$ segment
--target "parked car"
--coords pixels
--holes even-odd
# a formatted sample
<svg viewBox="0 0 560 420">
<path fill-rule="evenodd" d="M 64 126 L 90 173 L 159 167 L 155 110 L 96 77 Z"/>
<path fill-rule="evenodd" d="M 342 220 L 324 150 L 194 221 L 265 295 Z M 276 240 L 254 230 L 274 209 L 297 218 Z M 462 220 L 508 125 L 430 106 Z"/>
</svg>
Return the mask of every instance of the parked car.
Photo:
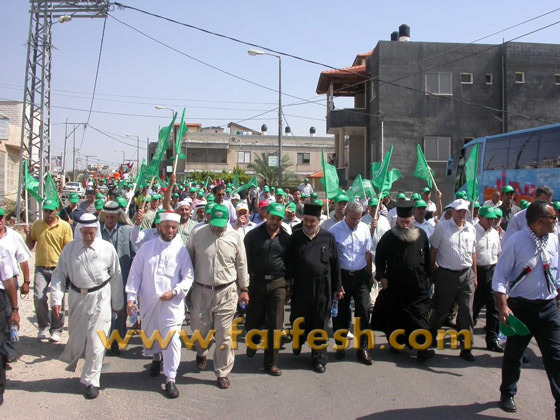
<svg viewBox="0 0 560 420">
<path fill-rule="evenodd" d="M 67 183 L 66 183 L 62 191 L 62 198 L 67 198 L 70 192 L 75 192 L 78 194 L 80 198 L 84 198 L 85 194 L 85 192 L 80 182 L 69 182 Z"/>
</svg>

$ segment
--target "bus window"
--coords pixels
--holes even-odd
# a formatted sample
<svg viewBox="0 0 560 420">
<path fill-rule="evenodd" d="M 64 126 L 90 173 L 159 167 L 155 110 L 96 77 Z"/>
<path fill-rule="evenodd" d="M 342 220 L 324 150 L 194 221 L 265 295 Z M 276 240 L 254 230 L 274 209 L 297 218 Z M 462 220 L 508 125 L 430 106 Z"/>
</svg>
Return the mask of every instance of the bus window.
<svg viewBox="0 0 560 420">
<path fill-rule="evenodd" d="M 530 133 L 528 134 L 522 134 L 512 137 L 510 141 L 510 146 L 508 156 L 508 162 L 507 169 L 533 169 L 537 167 L 537 162 L 538 142 L 540 133 Z"/>
<path fill-rule="evenodd" d="M 502 139 L 500 140 L 495 140 L 487 141 L 485 151 L 484 166 L 484 170 L 488 171 L 495 170 L 503 170 L 507 169 L 507 159 L 510 140 L 508 139 Z"/>
<path fill-rule="evenodd" d="M 560 167 L 560 128 L 555 130 L 543 131 L 540 138 L 540 143 L 538 157 L 538 168 L 555 168 Z"/>
</svg>

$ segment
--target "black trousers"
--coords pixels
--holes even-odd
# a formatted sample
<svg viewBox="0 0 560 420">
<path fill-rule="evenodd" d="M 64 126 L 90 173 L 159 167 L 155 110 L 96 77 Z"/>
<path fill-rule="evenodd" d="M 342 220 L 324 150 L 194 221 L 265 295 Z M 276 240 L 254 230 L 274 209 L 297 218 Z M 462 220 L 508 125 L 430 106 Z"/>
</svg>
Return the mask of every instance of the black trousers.
<svg viewBox="0 0 560 420">
<path fill-rule="evenodd" d="M 341 270 L 342 283 L 345 293 L 344 298 L 339 301 L 338 310 L 338 316 L 333 319 L 333 330 L 336 331 L 340 329 L 347 329 L 349 325 L 351 316 L 350 309 L 350 301 L 352 296 L 354 298 L 355 312 L 354 314 L 355 318 L 360 318 L 360 329 L 363 331 L 369 328 L 368 310 L 369 302 L 369 283 L 370 275 L 365 268 L 351 275 L 347 271 Z M 367 337 L 364 334 L 360 339 L 360 348 L 367 350 Z M 337 345 L 343 344 L 337 340 Z"/>
<path fill-rule="evenodd" d="M 282 330 L 284 322 L 284 308 L 286 297 L 287 282 L 283 276 L 273 280 L 266 280 L 261 277 L 250 277 L 249 294 L 250 300 L 247 310 L 245 327 L 247 331 L 254 329 L 259 329 L 264 325 L 268 331 L 267 338 L 268 342 L 267 347 L 264 352 L 264 368 L 277 364 L 279 350 L 274 350 L 274 330 Z M 258 344 L 255 339 L 259 337 L 253 337 L 253 343 Z"/>
<path fill-rule="evenodd" d="M 6 382 L 6 375 L 5 371 L 8 357 L 5 348 L 5 342 L 9 336 L 5 332 L 7 324 L 6 316 L 5 318 L 4 314 L 6 307 L 6 302 L 8 302 L 8 298 L 4 290 L 0 290 L 0 353 L 1 357 L 0 366 L 0 395 L 4 394 Z"/>
<path fill-rule="evenodd" d="M 499 313 L 494 293 L 492 289 L 492 279 L 495 266 L 487 267 L 477 266 L 477 272 L 478 284 L 475 291 L 473 307 L 473 320 L 476 320 L 482 308 L 486 305 L 486 344 L 489 345 L 494 342 L 496 342 L 499 330 Z"/>
<path fill-rule="evenodd" d="M 556 418 L 560 418 L 560 317 L 555 299 L 547 301 L 529 301 L 518 298 L 509 298 L 508 305 L 516 317 L 520 319 L 528 328 L 532 334 L 525 336 L 516 335 L 508 337 L 503 358 L 502 371 L 502 383 L 500 389 L 502 396 L 514 396 L 517 391 L 517 383 L 520 377 L 522 357 L 532 337 L 534 336 L 541 351 L 546 372 L 549 380 L 552 393 L 555 400 Z"/>
</svg>

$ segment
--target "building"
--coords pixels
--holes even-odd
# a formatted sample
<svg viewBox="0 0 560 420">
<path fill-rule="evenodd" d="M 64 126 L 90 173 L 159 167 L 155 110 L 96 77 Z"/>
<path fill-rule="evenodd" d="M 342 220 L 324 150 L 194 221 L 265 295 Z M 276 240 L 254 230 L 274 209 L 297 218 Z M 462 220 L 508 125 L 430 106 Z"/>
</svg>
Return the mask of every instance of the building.
<svg viewBox="0 0 560 420">
<path fill-rule="evenodd" d="M 7 201 L 15 201 L 17 196 L 20 155 L 21 132 L 22 128 L 23 105 L 21 101 L 0 101 L 0 205 L 2 205 Z"/>
<path fill-rule="evenodd" d="M 410 41 L 410 27 L 401 24 L 398 34 L 392 34 L 392 41 L 379 41 L 373 51 L 358 55 L 350 68 L 321 72 L 316 91 L 327 96 L 327 133 L 335 135 L 335 148 L 338 158 L 337 167 L 341 184 L 348 183 L 358 174 L 371 177 L 370 162 L 380 161 L 390 146 L 394 146 L 391 165 L 402 172 L 403 178 L 394 184 L 393 190 L 419 191 L 425 182 L 412 176 L 416 162 L 416 145 L 420 144 L 445 197 L 452 197 L 454 180 L 446 175 L 447 161 L 458 153 L 463 145 L 473 138 L 545 125 L 560 121 L 560 45 L 527 43 L 509 43 L 494 45 L 418 42 L 398 42 L 397 39 Z M 350 97 L 355 101 L 352 108 L 336 109 L 334 104 L 338 97 Z"/>
<path fill-rule="evenodd" d="M 236 124 L 228 123 L 229 133 L 202 130 L 196 132 L 189 130 L 183 139 L 182 146 L 182 153 L 186 155 L 186 160 L 179 160 L 177 168 L 177 175 L 188 175 L 194 171 L 209 171 L 221 174 L 222 170 L 231 171 L 236 167 L 244 170 L 248 173 L 253 173 L 248 167 L 255 157 L 264 151 L 277 156 L 278 146 L 278 135 L 269 135 Z M 331 158 L 334 147 L 333 137 L 314 137 L 315 128 L 311 127 L 309 136 L 294 136 L 285 133 L 282 140 L 283 155 L 289 157 L 293 165 L 288 169 L 301 178 L 322 170 L 321 161 L 321 152 L 325 150 L 325 155 Z M 161 173 L 171 172 L 173 163 L 170 159 L 173 155 L 172 147 L 169 147 L 160 167 Z M 156 143 L 149 143 L 149 155 L 151 159 L 155 150 Z M 175 131 L 179 128 L 176 123 Z"/>
</svg>

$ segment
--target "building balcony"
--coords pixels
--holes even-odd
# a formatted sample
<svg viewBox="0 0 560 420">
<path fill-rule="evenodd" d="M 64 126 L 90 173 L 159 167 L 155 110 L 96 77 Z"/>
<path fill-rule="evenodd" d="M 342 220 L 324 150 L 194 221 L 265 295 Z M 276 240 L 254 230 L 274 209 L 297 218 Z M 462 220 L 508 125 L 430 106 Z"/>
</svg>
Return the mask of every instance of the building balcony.
<svg viewBox="0 0 560 420">
<path fill-rule="evenodd" d="M 368 117 L 366 109 L 354 108 L 350 108 L 348 109 L 332 110 L 327 113 L 327 134 L 336 134 L 337 129 L 347 127 L 367 127 Z"/>
</svg>

